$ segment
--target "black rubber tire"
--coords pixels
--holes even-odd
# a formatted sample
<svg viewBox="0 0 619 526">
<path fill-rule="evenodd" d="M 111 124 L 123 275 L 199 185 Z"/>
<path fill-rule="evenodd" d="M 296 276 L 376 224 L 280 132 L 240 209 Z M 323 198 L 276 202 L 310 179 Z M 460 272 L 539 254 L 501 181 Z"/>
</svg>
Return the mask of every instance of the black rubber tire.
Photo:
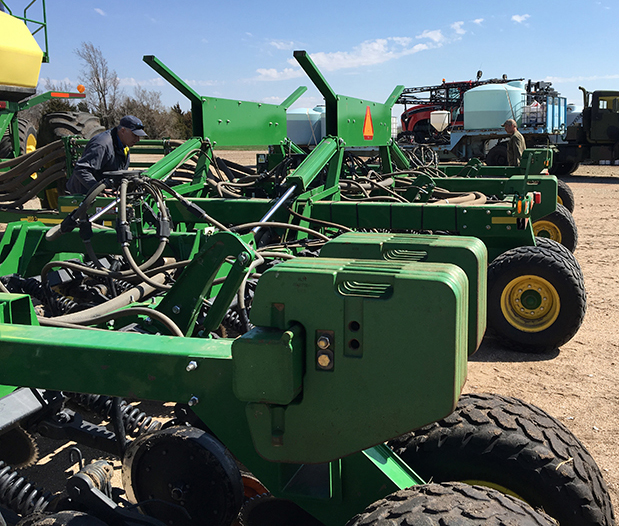
<svg viewBox="0 0 619 526">
<path fill-rule="evenodd" d="M 36 149 L 37 145 L 37 131 L 35 127 L 28 121 L 24 119 L 18 118 L 18 122 L 20 138 L 21 154 L 22 155 L 30 153 Z"/>
<path fill-rule="evenodd" d="M 580 164 L 576 162 L 570 161 L 566 161 L 562 162 L 553 162 L 553 166 L 548 170 L 551 175 L 560 176 L 565 176 L 574 173 L 578 168 Z"/>
<path fill-rule="evenodd" d="M 568 184 L 564 181 L 558 178 L 558 203 L 566 207 L 570 213 L 574 213 L 575 203 L 575 199 L 572 191 Z"/>
<path fill-rule="evenodd" d="M 129 500 L 135 503 L 143 502 L 141 508 L 148 515 L 156 517 L 164 523 L 173 523 L 177 526 L 196 526 L 204 524 L 215 526 L 227 526 L 236 518 L 243 502 L 243 485 L 237 464 L 226 448 L 214 437 L 202 430 L 186 426 L 174 426 L 143 435 L 131 442 L 124 455 L 122 468 L 123 485 Z M 167 503 L 179 505 L 188 511 L 186 516 Z"/>
<path fill-rule="evenodd" d="M 583 321 L 586 310 L 586 294 L 582 272 L 574 259 L 568 259 L 555 250 L 541 246 L 523 246 L 506 251 L 495 259 L 488 267 L 488 331 L 504 344 L 516 351 L 538 353 L 552 351 L 569 341 L 577 332 Z M 541 287 L 541 295 L 537 292 Z"/>
<path fill-rule="evenodd" d="M 555 522 L 548 516 L 532 508 L 524 502 L 489 488 L 458 483 L 433 484 L 415 486 L 396 492 L 371 505 L 363 512 L 348 522 L 346 526 L 414 526 L 484 526 L 516 525 L 521 526 L 556 526 Z"/>
<path fill-rule="evenodd" d="M 14 154 L 13 153 L 12 143 L 7 129 L 4 133 L 0 140 L 0 159 L 4 159 L 13 158 Z"/>
<path fill-rule="evenodd" d="M 538 220 L 533 222 L 533 229 L 536 237 L 543 237 L 555 240 L 563 245 L 572 252 L 576 251 L 578 240 L 578 234 L 576 224 L 572 215 L 566 207 L 557 203 L 555 211 L 548 215 Z"/>
<path fill-rule="evenodd" d="M 37 130 L 30 122 L 22 118 L 18 118 L 18 124 L 20 141 L 21 155 L 32 152 L 37 146 Z M 15 158 L 15 153 L 13 150 L 11 137 L 7 129 L 4 135 L 0 141 L 0 158 Z"/>
<path fill-rule="evenodd" d="M 507 166 L 507 144 L 508 143 L 504 142 L 499 143 L 489 150 L 486 156 L 485 161 L 488 166 Z"/>
<path fill-rule="evenodd" d="M 563 526 L 614 526 L 614 514 L 609 493 L 599 468 L 586 449 L 568 428 L 539 408 L 515 398 L 492 394 L 464 394 L 460 399 L 455 411 L 444 419 L 391 441 L 388 445 L 423 478 L 434 482 L 451 481 L 473 481 L 511 491 L 535 508 L 541 508 Z"/>
<path fill-rule="evenodd" d="M 89 113 L 83 112 L 56 112 L 45 115 L 41 123 L 40 136 L 40 144 L 45 145 L 55 141 L 62 137 L 76 135 L 88 140 L 97 134 L 106 130 L 101 124 L 98 117 Z"/>
<path fill-rule="evenodd" d="M 543 237 L 536 237 L 535 239 L 536 245 L 555 252 L 563 259 L 566 264 L 570 266 L 573 272 L 580 276 L 580 279 L 584 280 L 581 267 L 573 253 L 563 245 L 554 240 Z"/>
</svg>

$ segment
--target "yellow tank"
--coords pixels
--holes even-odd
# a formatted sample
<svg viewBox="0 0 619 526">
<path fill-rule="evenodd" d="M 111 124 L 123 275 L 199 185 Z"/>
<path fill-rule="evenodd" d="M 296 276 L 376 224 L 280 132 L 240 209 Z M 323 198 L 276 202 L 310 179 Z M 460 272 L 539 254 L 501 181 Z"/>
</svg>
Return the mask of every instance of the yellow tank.
<svg viewBox="0 0 619 526">
<path fill-rule="evenodd" d="M 24 22 L 5 13 L 0 10 L 0 85 L 16 86 L 27 88 L 36 88 L 38 81 L 43 54 L 39 46 Z"/>
</svg>

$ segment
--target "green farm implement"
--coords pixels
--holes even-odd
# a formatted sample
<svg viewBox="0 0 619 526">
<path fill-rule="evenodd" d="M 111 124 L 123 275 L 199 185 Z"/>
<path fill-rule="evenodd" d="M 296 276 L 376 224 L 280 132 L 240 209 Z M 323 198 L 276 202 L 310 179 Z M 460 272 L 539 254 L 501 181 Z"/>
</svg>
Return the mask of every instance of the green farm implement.
<svg viewBox="0 0 619 526">
<path fill-rule="evenodd" d="M 494 395 L 462 395 L 469 355 L 479 347 L 487 322 L 524 349 L 543 350 L 567 340 L 578 329 L 584 309 L 582 274 L 571 252 L 549 239 L 535 243 L 530 221 L 538 192 L 556 191 L 556 181 L 525 173 L 502 181 L 501 197 L 484 203 L 432 202 L 433 180 L 406 173 L 392 186 L 360 182 L 346 149 L 370 145 L 379 149 L 379 171 L 386 179 L 404 159 L 391 144 L 388 129 L 393 94 L 385 105 L 335 95 L 304 52 L 295 54 L 328 101 L 329 136 L 308 154 L 286 140 L 286 107 L 303 92 L 301 87 L 280 106 L 201 97 L 152 56 L 144 59 L 192 100 L 194 136 L 145 169 L 111 173 L 85 196 L 60 196 L 56 213 L 40 213 L 45 221 L 10 222 L 0 241 L 0 469 L 0 523 L 40 526 L 47 524 L 224 526 L 421 524 L 430 520 L 471 526 L 501 522 L 527 525 L 610 526 L 615 522 L 607 488 L 595 461 L 568 429 L 541 410 L 518 400 Z M 122 488 L 112 486 L 113 466 L 105 459 L 80 467 L 57 499 L 36 488 L 13 467 L 36 462 L 33 434 L 89 446 L 122 463 Z M 213 146 L 271 144 L 273 166 L 257 172 L 217 159 Z M 171 421 L 156 422 L 124 399 L 175 403 Z M 520 318 L 505 315 L 526 302 L 528 312 Z M 100 425 L 87 420 L 85 408 L 104 419 Z M 503 313 L 508 328 L 501 327 L 492 309 Z M 114 191 L 116 198 L 100 197 L 105 189 Z"/>
<path fill-rule="evenodd" d="M 419 523 L 428 517 L 459 518 L 460 524 L 488 524 L 497 517 L 522 524 L 551 525 L 551 519 L 518 500 L 488 487 L 499 487 L 566 524 L 612 524 L 613 512 L 600 471 L 582 445 L 560 423 L 524 402 L 490 395 L 458 398 L 465 382 L 471 335 L 483 333 L 486 250 L 479 240 L 468 237 L 349 233 L 324 245 L 321 257 L 299 257 L 273 264 L 274 252 L 256 248 L 252 238 L 227 231 L 169 232 L 164 213 L 151 231 L 139 232 L 121 202 L 117 231 L 104 229 L 84 238 L 85 227 L 58 236 L 58 230 L 38 223 L 11 223 L 0 244 L 4 293 L 0 294 L 0 382 L 22 388 L 4 387 L 0 404 L 0 444 L 6 438 L 1 454 L 29 464 L 27 433 L 86 444 L 121 459 L 124 496 L 109 488 L 112 469 L 106 460 L 87 465 L 67 481 L 65 498 L 59 501 L 34 488 L 2 459 L 0 466 L 0 504 L 33 526 L 82 520 L 98 524 L 235 524 L 238 513 L 243 524 L 381 524 L 391 516 L 401 524 Z M 468 448 L 452 469 L 437 462 L 437 475 L 446 482 L 426 484 L 406 458 L 418 450 L 414 444 L 433 429 L 472 412 L 517 414 L 521 428 L 506 421 L 479 427 L 479 440 L 492 436 L 507 442 L 488 459 Z M 136 420 L 122 398 L 177 402 L 174 421 L 162 427 L 147 425 L 145 415 Z M 113 432 L 85 420 L 71 403 L 89 404 L 105 407 Z M 135 180 L 123 174 L 117 184 L 135 200 L 145 199 L 151 179 Z M 540 455 L 541 464 L 513 463 L 514 456 Z M 424 301 L 422 309 L 410 309 L 411 298 Z M 252 498 L 243 496 L 258 486 L 263 490 Z M 476 425 L 466 432 L 477 443 Z M 444 454 L 459 455 L 449 442 Z M 465 480 L 478 480 L 476 487 L 460 483 Z M 251 300 L 250 325 L 244 320 Z M 506 446 L 517 442 L 518 452 Z"/>
<path fill-rule="evenodd" d="M 329 239 L 345 231 L 472 235 L 483 241 L 489 253 L 489 328 L 504 341 L 519 350 L 539 352 L 554 349 L 570 340 L 583 321 L 586 304 L 582 273 L 574 257 L 551 240 L 535 237 L 530 219 L 541 220 L 556 210 L 557 178 L 537 174 L 548 160 L 546 151 L 529 150 L 518 175 L 495 177 L 433 177 L 412 173 L 408 158 L 391 140 L 389 127 L 391 108 L 401 88 L 396 88 L 384 104 L 339 95 L 334 92 L 304 51 L 294 55 L 325 98 L 327 135 L 309 154 L 288 141 L 284 124 L 285 107 L 300 94 L 299 90 L 279 107 L 199 96 L 153 56 L 144 60 L 191 99 L 195 133 L 209 139 L 205 148 L 270 143 L 269 154 L 258 159 L 258 170 L 253 174 L 220 167 L 211 151 L 199 157 L 193 180 L 173 187 L 220 224 L 241 232 L 255 232 L 257 245 L 303 243 L 308 235 L 304 229 L 318 230 Z M 168 180 L 171 166 L 185 160 L 191 150 L 197 152 L 200 142 L 198 137 L 187 142 L 181 149 L 143 172 L 154 179 Z M 173 198 L 166 201 L 172 222 L 191 228 L 205 223 L 181 201 Z M 362 174 L 350 154 L 357 148 L 378 150 L 376 170 Z M 248 104 L 251 116 L 239 113 Z M 439 193 L 437 187 L 447 186 L 447 192 Z"/>
</svg>

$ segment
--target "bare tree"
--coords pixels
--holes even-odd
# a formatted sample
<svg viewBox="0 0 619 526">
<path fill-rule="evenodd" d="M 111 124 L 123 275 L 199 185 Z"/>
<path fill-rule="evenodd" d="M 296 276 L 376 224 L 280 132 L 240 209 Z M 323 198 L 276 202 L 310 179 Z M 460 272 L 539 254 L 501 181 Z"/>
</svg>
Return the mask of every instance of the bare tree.
<svg viewBox="0 0 619 526">
<path fill-rule="evenodd" d="M 134 97 L 125 97 L 119 107 L 119 111 L 124 115 L 134 115 L 142 120 L 145 130 L 148 134 L 149 138 L 156 139 L 168 137 L 176 138 L 175 119 L 172 113 L 165 107 L 161 101 L 161 93 L 157 91 L 147 90 L 138 85 L 134 90 Z"/>
<path fill-rule="evenodd" d="M 119 86 L 120 81 L 115 71 L 110 69 L 100 49 L 89 42 L 83 42 L 80 48 L 75 50 L 76 55 L 84 62 L 84 68 L 80 80 L 86 88 L 89 106 L 94 109 L 94 113 L 99 117 L 103 126 L 109 129 L 118 119 L 116 108 L 122 96 Z"/>
</svg>

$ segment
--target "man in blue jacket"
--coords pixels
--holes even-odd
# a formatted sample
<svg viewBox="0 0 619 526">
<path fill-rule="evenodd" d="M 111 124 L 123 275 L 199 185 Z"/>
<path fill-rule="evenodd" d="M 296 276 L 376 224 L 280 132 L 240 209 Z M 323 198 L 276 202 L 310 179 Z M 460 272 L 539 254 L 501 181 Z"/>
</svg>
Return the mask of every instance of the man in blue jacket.
<svg viewBox="0 0 619 526">
<path fill-rule="evenodd" d="M 141 137 L 147 137 L 142 122 L 135 116 L 129 115 L 123 117 L 115 128 L 101 133 L 93 137 L 88 143 L 81 157 L 77 162 L 71 176 L 66 184 L 66 189 L 69 194 L 85 194 L 103 178 L 103 172 L 126 170 L 129 166 L 129 149 L 140 141 Z"/>
</svg>

